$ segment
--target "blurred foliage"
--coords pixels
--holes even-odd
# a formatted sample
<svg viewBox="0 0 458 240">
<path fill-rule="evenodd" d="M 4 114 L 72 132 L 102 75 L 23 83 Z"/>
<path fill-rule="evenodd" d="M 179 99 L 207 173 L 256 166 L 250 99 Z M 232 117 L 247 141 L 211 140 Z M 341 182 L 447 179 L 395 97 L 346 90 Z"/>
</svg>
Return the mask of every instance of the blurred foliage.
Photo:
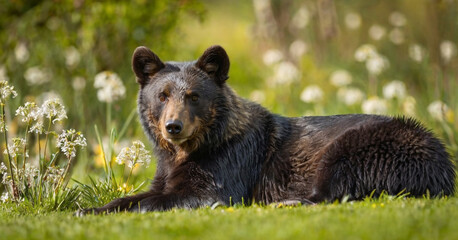
<svg viewBox="0 0 458 240">
<path fill-rule="evenodd" d="M 20 102 L 25 98 L 32 98 L 44 92 L 53 91 L 62 97 L 69 111 L 69 124 L 83 130 L 90 131 L 95 123 L 101 125 L 105 124 L 105 117 L 102 116 L 105 108 L 102 104 L 92 104 L 98 102 L 93 85 L 94 75 L 104 70 L 115 70 L 122 78 L 127 86 L 127 99 L 135 99 L 137 88 L 131 69 L 130 62 L 132 52 L 139 45 L 153 46 L 160 51 L 165 49 L 173 51 L 172 40 L 174 31 L 183 14 L 191 14 L 197 18 L 202 18 L 203 6 L 196 1 L 148 1 L 144 0 L 126 1 L 103 1 L 73 0 L 53 1 L 49 0 L 35 1 L 10 0 L 1 2 L 0 15 L 0 42 L 2 46 L 0 54 L 0 62 L 5 68 L 11 84 L 15 85 L 20 97 L 16 101 Z M 135 106 L 135 101 L 118 101 L 115 107 L 116 120 L 122 123 Z M 38 67 L 45 75 L 43 80 L 26 79 L 25 73 L 32 67 Z"/>
</svg>

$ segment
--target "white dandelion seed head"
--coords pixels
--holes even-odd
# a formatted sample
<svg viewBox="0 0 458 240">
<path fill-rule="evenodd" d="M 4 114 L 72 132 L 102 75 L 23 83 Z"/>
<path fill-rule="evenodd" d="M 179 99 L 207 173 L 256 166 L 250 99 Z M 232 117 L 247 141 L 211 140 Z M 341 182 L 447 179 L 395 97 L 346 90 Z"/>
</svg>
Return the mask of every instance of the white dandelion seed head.
<svg viewBox="0 0 458 240">
<path fill-rule="evenodd" d="M 62 120 L 67 118 L 65 108 L 61 103 L 59 99 L 55 98 L 53 99 L 49 99 L 44 102 L 41 108 L 42 110 L 43 116 L 47 118 L 48 119 L 52 119 L 52 123 L 54 123 L 58 121 L 62 121 Z"/>
<path fill-rule="evenodd" d="M 410 58 L 416 62 L 420 62 L 423 60 L 425 53 L 424 49 L 418 44 L 413 44 L 409 46 L 408 53 Z"/>
<path fill-rule="evenodd" d="M 401 13 L 396 11 L 392 13 L 391 13 L 389 17 L 389 20 L 392 25 L 396 27 L 400 27 L 405 26 L 407 22 L 406 17 Z"/>
<path fill-rule="evenodd" d="M 394 43 L 395 45 L 399 45 L 405 42 L 405 38 L 404 33 L 401 29 L 397 28 L 394 28 L 391 32 L 390 30 L 389 37 L 390 41 Z"/>
<path fill-rule="evenodd" d="M 354 30 L 360 28 L 361 24 L 362 24 L 362 20 L 361 16 L 357 13 L 353 12 L 349 13 L 345 16 L 345 23 L 348 29 L 350 29 Z"/>
<path fill-rule="evenodd" d="M 308 103 L 317 103 L 322 101 L 324 97 L 324 93 L 321 88 L 317 85 L 309 85 L 311 86 L 307 86 L 302 92 L 300 96 L 300 98 L 303 102 Z"/>
<path fill-rule="evenodd" d="M 269 49 L 271 50 L 267 50 L 263 55 L 263 61 L 265 65 L 269 66 L 279 62 L 282 60 L 283 60 L 283 54 L 280 50 L 276 49 Z"/>
<path fill-rule="evenodd" d="M 343 87 L 338 90 L 337 95 L 338 100 L 348 106 L 352 106 L 361 103 L 365 97 L 365 96 L 364 92 L 357 88 L 351 87 Z"/>
<path fill-rule="evenodd" d="M 276 66 L 274 75 L 274 79 L 275 83 L 281 85 L 285 84 L 289 84 L 298 80 L 300 76 L 300 73 L 296 66 L 292 63 L 288 61 L 282 61 Z"/>
<path fill-rule="evenodd" d="M 261 90 L 255 90 L 250 93 L 250 99 L 255 102 L 259 103 L 263 103 L 266 99 L 265 92 Z"/>
<path fill-rule="evenodd" d="M 292 43 L 291 44 L 289 49 L 291 56 L 297 59 L 298 59 L 304 55 L 307 52 L 308 48 L 307 44 L 303 41 L 299 39 L 297 40 L 296 40 Z"/>
<path fill-rule="evenodd" d="M 366 68 L 370 74 L 374 75 L 378 75 L 383 72 L 383 71 L 389 67 L 389 62 L 387 58 L 381 55 L 377 54 L 377 55 L 366 60 Z"/>
<path fill-rule="evenodd" d="M 372 58 L 378 55 L 378 53 L 375 47 L 376 46 L 374 46 L 370 44 L 364 44 L 356 49 L 354 56 L 357 61 L 360 62 L 364 62 L 368 59 Z"/>
<path fill-rule="evenodd" d="M 21 42 L 22 43 L 17 44 L 14 50 L 15 57 L 18 62 L 20 63 L 24 63 L 28 60 L 30 55 L 28 50 L 26 44 Z"/>
<path fill-rule="evenodd" d="M 65 62 L 68 68 L 72 69 L 76 67 L 80 61 L 81 57 L 80 53 L 79 53 L 78 49 L 73 46 L 71 46 L 65 50 Z"/>
<path fill-rule="evenodd" d="M 34 67 L 28 68 L 24 74 L 24 77 L 29 85 L 40 85 L 46 83 L 50 81 L 52 77 L 51 76 L 51 72 L 50 74 L 49 70 L 36 66 Z"/>
<path fill-rule="evenodd" d="M 125 164 L 131 169 L 137 166 L 141 165 L 145 165 L 145 167 L 148 167 L 151 161 L 151 156 L 149 152 L 145 149 L 145 145 L 140 141 L 134 141 L 132 145 L 133 146 L 123 148 L 116 158 L 116 162 L 121 165 Z"/>
<path fill-rule="evenodd" d="M 310 13 L 307 7 L 303 6 L 301 7 L 300 7 L 293 17 L 291 21 L 292 28 L 293 27 L 297 29 L 301 29 L 305 28 L 308 24 L 310 20 Z"/>
<path fill-rule="evenodd" d="M 388 109 L 388 105 L 386 101 L 386 100 L 378 98 L 379 97 L 372 97 L 362 102 L 362 112 L 366 114 L 377 114 L 382 115 L 387 113 Z"/>
<path fill-rule="evenodd" d="M 99 73 L 95 76 L 94 87 L 98 89 L 97 96 L 100 102 L 105 102 L 110 103 L 117 100 L 121 99 L 125 96 L 126 90 L 120 78 L 116 73 L 109 71 L 106 71 Z"/>
<path fill-rule="evenodd" d="M 407 91 L 404 82 L 398 80 L 394 80 L 386 84 L 383 88 L 383 95 L 385 99 L 392 99 L 396 98 L 400 100 L 404 99 L 406 97 L 406 93 Z"/>
<path fill-rule="evenodd" d="M 416 114 L 416 102 L 415 98 L 411 96 L 407 96 L 404 100 L 402 104 L 402 107 L 403 113 L 409 116 L 415 116 Z"/>
<path fill-rule="evenodd" d="M 440 43 L 440 50 L 441 56 L 446 63 L 448 63 L 457 53 L 457 48 L 455 44 L 451 41 L 446 40 Z"/>
<path fill-rule="evenodd" d="M 342 69 L 334 71 L 331 75 L 330 78 L 330 80 L 331 84 L 337 87 L 340 87 L 348 85 L 352 82 L 352 75 L 346 70 Z"/>
<path fill-rule="evenodd" d="M 386 33 L 386 29 L 382 26 L 377 24 L 373 24 L 369 29 L 369 35 L 372 39 L 377 41 L 382 39 L 385 35 Z"/>
<path fill-rule="evenodd" d="M 72 85 L 73 89 L 77 91 L 81 91 L 84 90 L 85 86 L 86 86 L 86 82 L 85 78 L 81 77 L 82 76 L 77 76 L 72 79 Z"/>
<path fill-rule="evenodd" d="M 428 105 L 427 110 L 429 113 L 433 118 L 434 119 L 440 121 L 444 121 L 446 114 L 450 109 L 447 104 L 439 100 L 435 100 L 437 101 L 434 101 Z"/>
</svg>

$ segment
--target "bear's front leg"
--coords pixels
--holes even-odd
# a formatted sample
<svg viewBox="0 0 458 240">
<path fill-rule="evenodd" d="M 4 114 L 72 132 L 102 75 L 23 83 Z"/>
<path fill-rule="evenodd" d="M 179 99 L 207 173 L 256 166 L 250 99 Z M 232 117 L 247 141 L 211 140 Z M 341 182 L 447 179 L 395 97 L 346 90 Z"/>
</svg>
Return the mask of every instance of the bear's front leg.
<svg viewBox="0 0 458 240">
<path fill-rule="evenodd" d="M 139 203 L 138 202 L 155 194 L 154 192 L 150 191 L 148 192 L 142 193 L 135 195 L 122 198 L 119 198 L 114 200 L 102 207 L 96 208 L 90 208 L 78 210 L 75 214 L 77 216 L 83 216 L 89 214 L 99 214 L 106 213 L 119 212 L 124 211 L 129 209 L 135 205 Z"/>
<path fill-rule="evenodd" d="M 177 194 L 170 193 L 170 194 L 153 195 L 143 199 L 128 209 L 127 210 L 131 212 L 138 212 L 161 211 L 165 211 L 170 210 L 174 208 L 192 209 L 205 206 L 210 206 L 217 201 L 216 200 L 208 197 L 202 196 L 197 197 L 189 195 L 185 196 Z"/>
</svg>

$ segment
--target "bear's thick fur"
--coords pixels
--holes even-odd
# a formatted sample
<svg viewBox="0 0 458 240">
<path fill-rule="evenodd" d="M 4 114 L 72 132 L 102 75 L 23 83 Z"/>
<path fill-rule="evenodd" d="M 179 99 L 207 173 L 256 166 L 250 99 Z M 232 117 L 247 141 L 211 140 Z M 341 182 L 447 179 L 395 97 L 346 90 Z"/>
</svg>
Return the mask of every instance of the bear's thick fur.
<svg viewBox="0 0 458 240">
<path fill-rule="evenodd" d="M 404 191 L 412 196 L 440 196 L 453 194 L 455 187 L 455 169 L 443 144 L 415 120 L 373 115 L 348 115 L 288 118 L 273 114 L 261 106 L 237 96 L 227 84 L 229 65 L 229 58 L 221 46 L 212 46 L 195 62 L 163 62 L 146 47 L 140 47 L 135 50 L 132 63 L 140 88 L 138 96 L 138 110 L 143 127 L 153 144 L 158 161 L 157 170 L 149 192 L 115 200 L 103 207 L 85 210 L 81 213 L 95 213 L 119 211 L 162 211 L 174 208 L 195 208 L 219 202 L 225 204 L 243 203 L 248 204 L 254 202 L 266 204 L 280 202 L 293 203 L 300 202 L 305 203 L 331 201 L 347 196 L 351 199 L 360 199 L 372 193 L 377 196 L 383 191 L 394 195 Z"/>
</svg>

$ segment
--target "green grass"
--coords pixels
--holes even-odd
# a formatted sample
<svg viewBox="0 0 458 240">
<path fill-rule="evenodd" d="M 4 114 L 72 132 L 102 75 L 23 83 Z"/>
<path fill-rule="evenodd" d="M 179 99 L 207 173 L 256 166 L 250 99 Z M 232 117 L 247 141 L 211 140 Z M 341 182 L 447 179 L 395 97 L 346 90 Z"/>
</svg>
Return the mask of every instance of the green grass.
<svg viewBox="0 0 458 240">
<path fill-rule="evenodd" d="M 262 207 L 256 206 L 246 207 L 188 210 L 175 210 L 168 212 L 157 212 L 142 214 L 125 213 L 102 216 L 86 216 L 82 218 L 73 217 L 72 212 L 63 212 L 41 213 L 39 209 L 29 209 L 0 205 L 0 227 L 1 239 L 148 239 L 306 239 L 458 239 L 458 198 L 454 197 L 447 199 L 425 199 L 369 200 L 358 202 L 351 202 L 340 204 L 325 204 L 314 206 L 275 208 L 271 206 Z"/>
</svg>

